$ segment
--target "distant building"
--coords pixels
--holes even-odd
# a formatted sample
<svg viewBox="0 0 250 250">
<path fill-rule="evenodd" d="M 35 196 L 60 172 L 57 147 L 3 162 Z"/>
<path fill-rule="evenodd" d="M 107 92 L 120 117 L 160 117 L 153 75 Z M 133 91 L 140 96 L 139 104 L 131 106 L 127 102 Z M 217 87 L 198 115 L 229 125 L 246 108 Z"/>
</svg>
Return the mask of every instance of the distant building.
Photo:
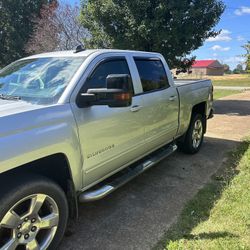
<svg viewBox="0 0 250 250">
<path fill-rule="evenodd" d="M 220 76 L 224 75 L 224 66 L 217 60 L 196 60 L 192 66 L 191 72 L 192 70 L 192 75 L 203 76 L 205 75 L 210 76 Z"/>
</svg>

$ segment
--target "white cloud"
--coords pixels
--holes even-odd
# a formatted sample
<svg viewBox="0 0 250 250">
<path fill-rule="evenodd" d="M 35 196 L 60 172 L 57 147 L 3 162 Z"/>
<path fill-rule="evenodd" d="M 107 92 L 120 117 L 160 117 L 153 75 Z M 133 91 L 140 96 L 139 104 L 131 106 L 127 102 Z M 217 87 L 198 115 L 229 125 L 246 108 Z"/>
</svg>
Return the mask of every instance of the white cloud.
<svg viewBox="0 0 250 250">
<path fill-rule="evenodd" d="M 228 47 L 223 47 L 219 45 L 213 45 L 215 46 L 211 47 L 212 50 L 217 51 L 228 51 L 232 48 Z"/>
<path fill-rule="evenodd" d="M 238 37 L 237 35 L 237 41 L 245 41 L 246 40 L 243 36 L 239 35 Z"/>
<path fill-rule="evenodd" d="M 223 60 L 224 63 L 229 63 L 227 64 L 233 63 L 237 64 L 238 63 L 244 63 L 245 62 L 245 58 L 244 57 L 236 56 L 234 57 L 229 57 Z"/>
<path fill-rule="evenodd" d="M 245 6 L 241 6 L 239 9 L 235 10 L 235 12 L 234 13 L 239 16 L 241 16 L 245 14 L 250 14 L 250 7 Z"/>
<path fill-rule="evenodd" d="M 211 37 L 206 40 L 208 42 L 216 42 L 223 41 L 227 42 L 232 40 L 231 35 L 230 37 L 231 32 L 229 30 L 223 29 L 222 29 L 221 33 L 219 35 L 215 37 Z"/>
</svg>

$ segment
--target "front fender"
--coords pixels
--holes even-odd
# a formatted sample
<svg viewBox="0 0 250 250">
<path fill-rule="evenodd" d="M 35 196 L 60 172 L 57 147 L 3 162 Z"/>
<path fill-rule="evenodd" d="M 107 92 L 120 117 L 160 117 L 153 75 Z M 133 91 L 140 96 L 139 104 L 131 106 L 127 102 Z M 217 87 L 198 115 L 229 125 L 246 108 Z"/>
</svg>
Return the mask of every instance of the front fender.
<svg viewBox="0 0 250 250">
<path fill-rule="evenodd" d="M 83 165 L 82 161 L 76 124 L 69 105 L 65 104 L 63 105 L 56 105 L 23 112 L 8 116 L 0 117 L 0 173 L 2 173 L 28 163 L 42 158 L 48 156 L 59 153 L 63 153 L 67 157 L 76 191 L 82 188 L 82 179 L 83 175 L 82 170 Z"/>
</svg>

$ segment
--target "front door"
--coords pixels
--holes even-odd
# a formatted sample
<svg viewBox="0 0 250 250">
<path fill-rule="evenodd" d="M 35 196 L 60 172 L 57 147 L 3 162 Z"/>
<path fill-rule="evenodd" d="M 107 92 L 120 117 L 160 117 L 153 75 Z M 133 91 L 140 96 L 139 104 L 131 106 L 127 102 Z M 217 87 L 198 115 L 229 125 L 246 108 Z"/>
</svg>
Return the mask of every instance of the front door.
<svg viewBox="0 0 250 250">
<path fill-rule="evenodd" d="M 106 106 L 97 105 L 86 108 L 75 108 L 74 111 L 78 126 L 80 138 L 81 148 L 83 155 L 84 167 L 84 187 L 99 181 L 111 173 L 118 170 L 121 167 L 127 164 L 142 152 L 144 140 L 144 130 L 141 112 L 137 112 L 133 107 L 138 107 L 142 106 L 142 96 L 134 96 L 133 98 L 131 107 L 119 108 L 113 108 Z M 94 67 L 84 84 L 81 93 L 85 92 L 91 88 L 106 88 L 106 77 L 111 74 L 126 74 L 131 75 L 127 61 L 125 57 L 107 57 L 101 59 Z"/>
</svg>

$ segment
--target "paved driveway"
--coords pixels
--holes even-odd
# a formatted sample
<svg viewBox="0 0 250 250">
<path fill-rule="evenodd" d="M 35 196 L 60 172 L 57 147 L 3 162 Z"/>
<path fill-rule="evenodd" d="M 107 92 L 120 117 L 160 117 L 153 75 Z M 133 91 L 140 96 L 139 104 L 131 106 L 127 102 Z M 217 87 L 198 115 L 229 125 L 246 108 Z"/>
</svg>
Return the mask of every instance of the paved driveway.
<svg viewBox="0 0 250 250">
<path fill-rule="evenodd" d="M 242 137 L 250 133 L 250 92 L 240 94 L 219 100 L 215 103 L 216 113 L 214 119 L 210 120 L 208 126 L 208 132 L 206 137 L 204 146 L 199 154 L 192 156 L 187 155 L 177 152 L 159 164 L 135 179 L 103 200 L 90 204 L 80 205 L 80 216 L 79 221 L 69 224 L 69 230 L 59 250 L 99 249 L 104 250 L 149 249 L 156 244 L 163 234 L 176 219 L 181 211 L 185 203 L 196 194 L 198 189 L 202 187 L 216 171 L 226 159 L 226 152 L 233 149 Z"/>
</svg>

